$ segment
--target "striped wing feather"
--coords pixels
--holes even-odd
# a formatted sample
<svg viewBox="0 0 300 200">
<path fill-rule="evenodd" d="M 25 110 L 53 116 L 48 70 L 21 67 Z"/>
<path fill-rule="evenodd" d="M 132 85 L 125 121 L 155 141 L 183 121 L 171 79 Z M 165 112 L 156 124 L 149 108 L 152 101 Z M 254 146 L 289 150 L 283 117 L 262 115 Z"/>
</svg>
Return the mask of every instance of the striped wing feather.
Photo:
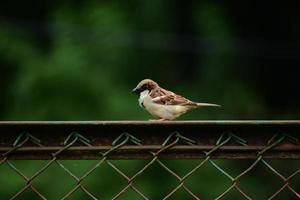
<svg viewBox="0 0 300 200">
<path fill-rule="evenodd" d="M 197 104 L 185 98 L 170 91 L 166 90 L 162 88 L 158 88 L 152 91 L 151 91 L 150 95 L 155 103 L 163 105 L 184 105 L 197 106 Z"/>
</svg>

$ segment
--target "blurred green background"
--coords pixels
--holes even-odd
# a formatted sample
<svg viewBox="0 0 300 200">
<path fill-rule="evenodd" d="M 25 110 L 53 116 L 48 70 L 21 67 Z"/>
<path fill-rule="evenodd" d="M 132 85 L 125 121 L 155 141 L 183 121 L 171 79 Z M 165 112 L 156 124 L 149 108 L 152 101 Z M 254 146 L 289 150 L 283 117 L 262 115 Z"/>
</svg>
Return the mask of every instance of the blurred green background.
<svg viewBox="0 0 300 200">
<path fill-rule="evenodd" d="M 88 0 L 84 1 L 57 0 L 31 1 L 12 1 L 1 3 L 0 28 L 0 120 L 147 120 L 152 116 L 138 107 L 137 96 L 128 93 L 141 79 L 150 78 L 156 81 L 163 87 L 196 101 L 222 104 L 222 109 L 210 108 L 192 111 L 178 120 L 272 119 L 297 119 L 300 115 L 299 101 L 300 27 L 299 1 L 291 2 L 232 1 L 227 3 L 219 1 L 162 1 L 158 0 L 146 1 L 102 1 Z M 209 165 L 190 181 L 190 187 L 204 199 L 212 199 L 226 189 L 231 183 Z M 37 180 L 35 184 L 50 199 L 58 199 L 75 185 L 72 179 L 54 165 L 43 178 Z M 103 166 L 103 171 L 98 171 L 87 182 L 89 189 L 103 199 L 110 199 L 126 182 L 118 176 L 107 166 Z M 280 178 L 275 182 L 271 173 L 261 166 L 244 183 L 244 187 L 254 199 L 265 199 L 281 185 Z M 176 180 L 171 178 L 158 167 L 153 167 L 152 171 L 139 182 L 143 191 L 153 199 L 159 199 L 176 185 Z M 5 173 L 10 169 L 2 164 L 0 168 L 0 195 L 5 199 L 9 197 L 24 185 L 23 179 L 12 173 Z M 79 175 L 87 170 L 95 161 L 63 161 Z M 44 161 L 13 161 L 19 167 L 31 174 L 43 165 Z M 225 168 L 231 169 L 233 174 L 237 174 L 252 163 L 245 162 L 220 161 Z M 120 166 L 133 173 L 142 167 L 145 161 L 115 161 Z M 180 161 L 169 161 L 170 166 L 183 173 L 200 161 L 190 161 L 185 164 Z M 120 199 L 139 199 L 134 193 L 130 192 Z M 291 199 L 296 198 L 284 191 L 278 199 Z M 187 195 L 179 192 L 173 199 L 190 199 Z M 23 199 L 36 199 L 30 191 L 22 195 Z M 283 163 L 275 162 L 276 167 L 284 171 L 288 170 Z M 227 199 L 242 199 L 237 193 L 232 192 Z M 87 199 L 79 191 L 72 199 Z M 290 167 L 299 166 L 299 162 L 295 161 Z M 294 186 L 299 189 L 299 179 Z M 60 177 L 60 181 L 55 183 L 55 178 Z M 162 182 L 164 175 L 167 180 Z"/>
</svg>

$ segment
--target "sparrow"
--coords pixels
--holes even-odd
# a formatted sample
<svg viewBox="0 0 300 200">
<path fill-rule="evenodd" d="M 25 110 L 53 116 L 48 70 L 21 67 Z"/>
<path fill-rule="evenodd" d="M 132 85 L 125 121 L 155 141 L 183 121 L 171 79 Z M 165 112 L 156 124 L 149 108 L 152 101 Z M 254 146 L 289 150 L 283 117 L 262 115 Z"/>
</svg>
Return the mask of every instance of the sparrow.
<svg viewBox="0 0 300 200">
<path fill-rule="evenodd" d="M 212 106 L 215 107 L 220 107 L 220 105 L 207 103 L 197 103 L 183 97 L 172 92 L 162 88 L 154 81 L 150 79 L 145 79 L 138 83 L 138 84 L 132 91 L 132 93 L 138 93 L 139 97 L 138 101 L 140 106 L 147 110 L 152 116 L 156 117 L 158 121 L 162 121 L 173 120 L 188 111 L 196 108 Z"/>
</svg>

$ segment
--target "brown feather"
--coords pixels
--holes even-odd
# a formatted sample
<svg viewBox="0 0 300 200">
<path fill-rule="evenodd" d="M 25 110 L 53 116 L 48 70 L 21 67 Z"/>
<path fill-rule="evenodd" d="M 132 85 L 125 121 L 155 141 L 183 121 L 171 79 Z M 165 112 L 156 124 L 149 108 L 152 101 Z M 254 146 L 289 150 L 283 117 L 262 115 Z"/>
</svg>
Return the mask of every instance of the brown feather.
<svg viewBox="0 0 300 200">
<path fill-rule="evenodd" d="M 149 95 L 153 98 L 155 103 L 163 105 L 186 105 L 193 106 L 197 107 L 197 103 L 191 101 L 183 97 L 165 89 L 158 87 L 151 91 Z"/>
</svg>

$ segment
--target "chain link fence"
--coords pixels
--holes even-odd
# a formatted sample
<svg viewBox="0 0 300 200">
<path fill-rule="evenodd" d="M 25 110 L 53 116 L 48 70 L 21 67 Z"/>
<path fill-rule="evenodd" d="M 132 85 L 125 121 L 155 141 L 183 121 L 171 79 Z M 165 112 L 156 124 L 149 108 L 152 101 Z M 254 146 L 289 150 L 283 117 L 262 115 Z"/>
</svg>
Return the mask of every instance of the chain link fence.
<svg viewBox="0 0 300 200">
<path fill-rule="evenodd" d="M 69 187 L 60 187 L 67 190 L 56 195 L 55 199 L 203 199 L 300 199 L 300 153 L 299 132 L 300 122 L 174 122 L 158 123 L 132 122 L 56 123 L 33 123 L 3 122 L 0 126 L 0 151 L 1 155 L 0 166 L 0 196 L 12 199 L 52 199 L 54 195 L 48 195 L 58 191 L 55 186 L 68 180 Z M 38 180 L 46 174 L 55 182 L 42 182 Z M 32 167 L 35 163 L 39 164 L 28 172 L 27 165 Z M 18 188 L 12 191 L 8 188 L 17 184 Z M 97 179 L 90 185 L 87 180 L 92 178 Z M 17 177 L 21 180 L 15 182 L 11 180 Z M 78 164 L 79 160 L 85 164 Z M 45 186 L 40 188 L 39 183 Z"/>
</svg>

